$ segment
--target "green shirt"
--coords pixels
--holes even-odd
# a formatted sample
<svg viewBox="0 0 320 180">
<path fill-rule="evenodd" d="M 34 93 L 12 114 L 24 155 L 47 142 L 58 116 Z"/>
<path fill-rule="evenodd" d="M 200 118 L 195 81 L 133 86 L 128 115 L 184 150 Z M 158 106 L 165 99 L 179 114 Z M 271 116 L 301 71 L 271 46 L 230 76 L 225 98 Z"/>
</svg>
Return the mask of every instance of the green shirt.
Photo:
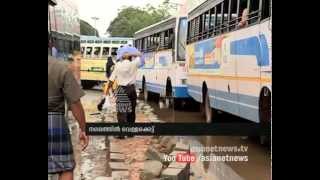
<svg viewBox="0 0 320 180">
<path fill-rule="evenodd" d="M 67 101 L 68 105 L 70 105 L 78 101 L 83 95 L 84 97 L 84 93 L 79 84 L 75 78 L 72 71 L 68 68 L 68 64 L 62 61 L 57 60 L 50 56 L 48 56 L 48 112 L 65 112 L 65 100 Z"/>
</svg>

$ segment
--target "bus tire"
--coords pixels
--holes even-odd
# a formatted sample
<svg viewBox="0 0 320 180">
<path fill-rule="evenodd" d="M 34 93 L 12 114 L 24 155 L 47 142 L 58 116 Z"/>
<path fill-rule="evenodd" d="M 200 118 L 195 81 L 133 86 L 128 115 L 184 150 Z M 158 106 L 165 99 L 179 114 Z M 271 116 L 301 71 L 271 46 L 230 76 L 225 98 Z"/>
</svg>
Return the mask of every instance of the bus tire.
<svg viewBox="0 0 320 180">
<path fill-rule="evenodd" d="M 264 87 L 261 91 L 259 101 L 259 120 L 261 125 L 263 126 L 270 127 L 271 125 L 271 92 L 268 88 Z M 270 141 L 270 136 L 260 136 L 260 144 L 264 145 L 265 144 Z"/>
<path fill-rule="evenodd" d="M 85 89 L 90 89 L 94 87 L 96 84 L 97 86 L 97 82 L 88 80 L 81 80 L 81 84 L 84 90 Z"/>
<path fill-rule="evenodd" d="M 207 93 L 206 91 L 205 96 L 203 104 L 204 111 L 205 117 L 207 123 L 212 123 L 213 114 L 213 110 L 210 105 L 210 100 L 208 91 Z"/>
<path fill-rule="evenodd" d="M 167 81 L 166 89 L 165 100 L 165 104 L 166 108 L 168 108 L 172 107 L 173 104 L 174 107 L 175 109 L 175 105 L 174 102 L 175 104 L 174 97 L 171 95 L 173 94 L 172 91 L 172 85 L 170 80 Z"/>
<path fill-rule="evenodd" d="M 146 83 L 143 79 L 142 87 L 143 86 L 142 88 L 143 98 L 146 103 L 148 100 L 148 92 Z"/>
</svg>

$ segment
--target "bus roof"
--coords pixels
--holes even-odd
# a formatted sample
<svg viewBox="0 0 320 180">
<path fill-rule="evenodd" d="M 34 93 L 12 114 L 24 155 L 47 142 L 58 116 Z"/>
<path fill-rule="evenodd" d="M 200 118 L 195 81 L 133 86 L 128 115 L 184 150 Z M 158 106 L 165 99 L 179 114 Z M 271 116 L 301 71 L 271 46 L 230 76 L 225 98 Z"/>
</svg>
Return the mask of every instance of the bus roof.
<svg viewBox="0 0 320 180">
<path fill-rule="evenodd" d="M 81 35 L 81 40 L 133 40 L 133 38 L 131 37 L 103 37 L 89 36 Z"/>
<path fill-rule="evenodd" d="M 209 10 L 217 4 L 223 2 L 223 0 L 208 0 L 206 1 L 201 4 L 197 6 L 188 13 L 188 17 L 189 19 L 193 19 L 193 18 L 198 16 L 204 12 Z"/>
<path fill-rule="evenodd" d="M 151 25 L 139 30 L 140 31 L 135 32 L 134 35 L 135 38 L 139 38 L 147 36 L 151 34 L 152 34 L 163 31 L 163 30 L 171 28 L 174 28 L 176 24 L 176 18 L 179 18 L 177 17 L 173 16 L 157 23 Z"/>
</svg>

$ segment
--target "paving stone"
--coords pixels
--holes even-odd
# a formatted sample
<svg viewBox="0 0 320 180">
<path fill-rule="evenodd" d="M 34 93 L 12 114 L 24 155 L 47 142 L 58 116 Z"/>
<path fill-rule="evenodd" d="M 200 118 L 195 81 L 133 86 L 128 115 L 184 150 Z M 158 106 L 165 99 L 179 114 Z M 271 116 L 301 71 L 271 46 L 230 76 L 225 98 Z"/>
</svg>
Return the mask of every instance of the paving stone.
<svg viewBox="0 0 320 180">
<path fill-rule="evenodd" d="M 173 168 L 168 168 L 166 169 L 165 169 L 162 173 L 160 177 L 163 178 L 165 178 L 167 180 L 187 180 L 184 177 L 183 169 Z"/>
<path fill-rule="evenodd" d="M 174 151 L 169 154 L 169 155 L 173 156 L 177 156 L 175 155 L 177 154 L 180 153 L 178 154 L 182 153 L 186 153 L 186 151 L 178 151 L 174 150 Z"/>
<path fill-rule="evenodd" d="M 110 162 L 109 164 L 111 169 L 114 170 L 128 170 L 129 168 L 129 166 L 123 162 Z"/>
<path fill-rule="evenodd" d="M 112 177 L 98 176 L 100 177 L 97 177 L 93 180 L 113 180 L 113 177 Z"/>
<path fill-rule="evenodd" d="M 177 168 L 182 169 L 187 168 L 188 164 L 188 163 L 177 162 L 175 161 L 171 163 L 170 163 L 168 167 L 171 168 Z"/>
<path fill-rule="evenodd" d="M 113 142 L 110 142 L 110 152 L 113 153 L 121 153 L 122 151 L 121 152 L 121 147 Z"/>
<path fill-rule="evenodd" d="M 177 142 L 177 144 L 175 146 L 174 150 L 181 151 L 189 151 L 190 150 L 190 146 L 182 143 L 181 142 Z"/>
<path fill-rule="evenodd" d="M 125 156 L 121 153 L 110 153 L 110 157 L 111 161 L 120 162 L 124 162 L 125 158 Z"/>
<path fill-rule="evenodd" d="M 127 171 L 112 171 L 112 177 L 115 178 L 128 178 L 129 176 L 129 172 Z"/>
<path fill-rule="evenodd" d="M 150 160 L 155 160 L 159 161 L 163 163 L 164 161 L 164 153 L 159 152 L 158 150 L 152 147 L 148 147 L 148 148 L 145 154 L 146 158 Z"/>
</svg>

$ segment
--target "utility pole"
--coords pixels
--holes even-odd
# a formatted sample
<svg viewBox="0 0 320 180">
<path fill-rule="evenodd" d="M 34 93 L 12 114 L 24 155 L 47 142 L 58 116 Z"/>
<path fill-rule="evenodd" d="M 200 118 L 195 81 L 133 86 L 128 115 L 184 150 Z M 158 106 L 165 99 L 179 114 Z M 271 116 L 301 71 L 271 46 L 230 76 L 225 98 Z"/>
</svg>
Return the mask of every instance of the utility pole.
<svg viewBox="0 0 320 180">
<path fill-rule="evenodd" d="M 101 18 L 95 17 L 90 17 L 94 20 L 95 24 L 95 28 L 94 26 L 95 30 L 95 36 L 97 36 L 96 31 L 97 31 L 96 26 L 96 21 L 100 19 Z"/>
</svg>

